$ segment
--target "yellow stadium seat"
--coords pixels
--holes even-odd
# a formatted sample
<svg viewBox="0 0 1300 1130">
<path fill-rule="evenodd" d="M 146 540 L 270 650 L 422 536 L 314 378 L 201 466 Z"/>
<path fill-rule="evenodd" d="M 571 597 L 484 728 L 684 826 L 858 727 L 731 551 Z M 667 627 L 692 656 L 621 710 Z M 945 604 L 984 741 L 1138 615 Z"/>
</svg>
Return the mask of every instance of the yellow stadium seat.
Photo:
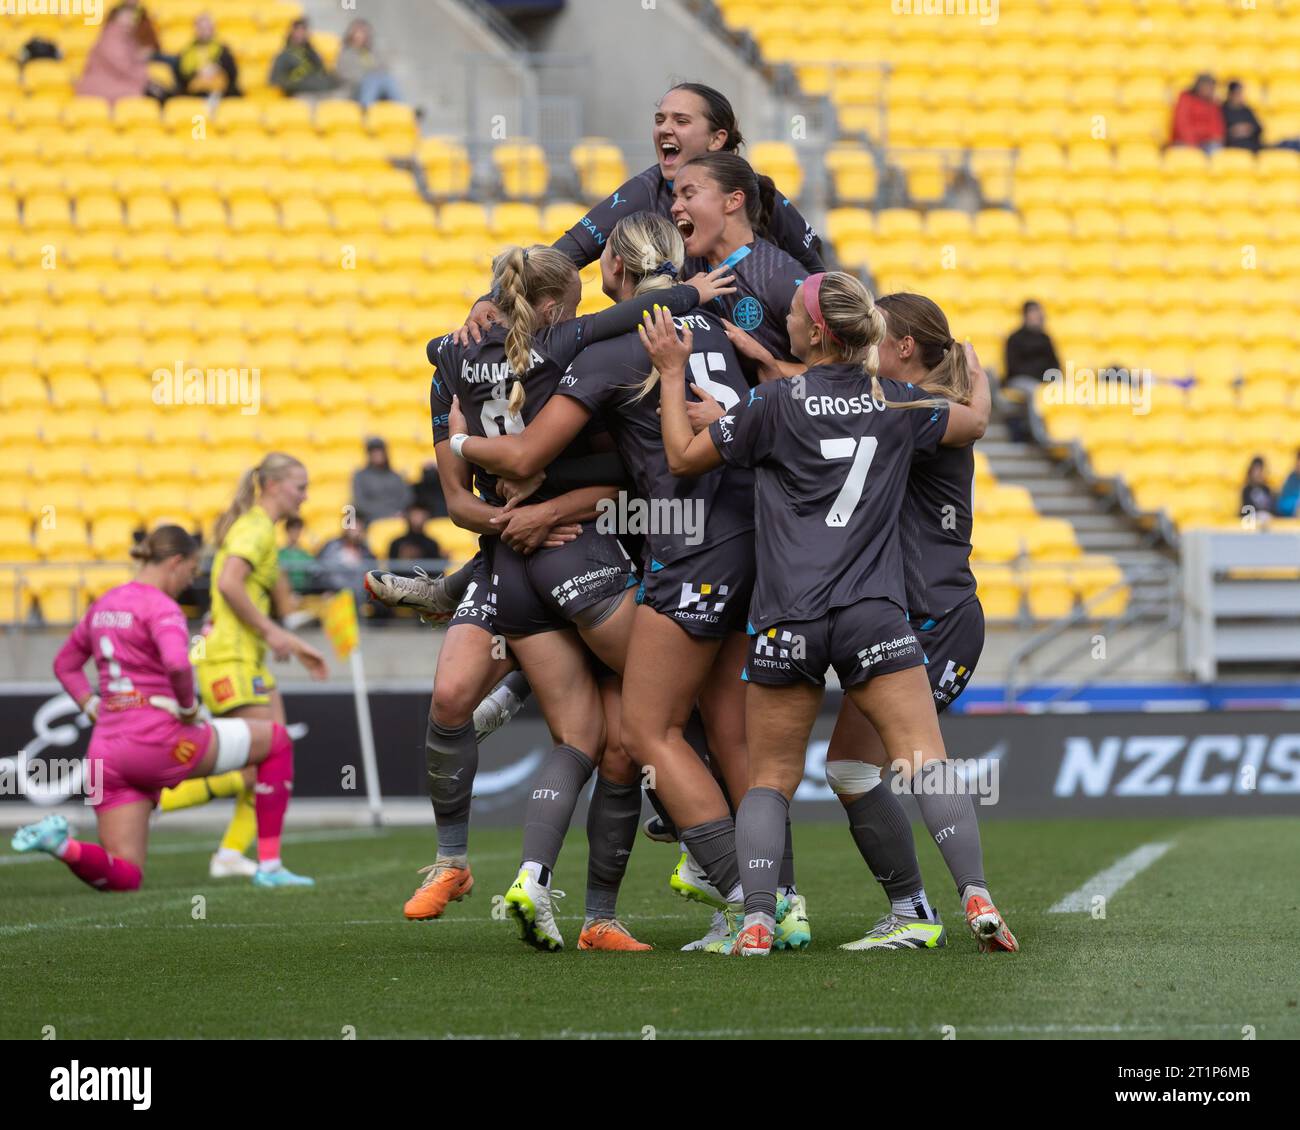
<svg viewBox="0 0 1300 1130">
<path fill-rule="evenodd" d="M 69 65 L 63 61 L 44 59 L 33 59 L 24 66 L 21 73 L 23 91 L 30 96 L 53 95 L 62 96 L 71 95 L 73 76 Z"/>
<path fill-rule="evenodd" d="M 1068 615 L 1074 610 L 1075 594 L 1070 582 L 1070 574 L 1066 568 L 1031 563 L 1025 567 L 1022 575 L 1027 606 L 1031 617 L 1040 620 L 1054 620 Z"/>
<path fill-rule="evenodd" d="M 363 121 L 361 108 L 356 102 L 338 99 L 330 99 L 319 102 L 315 109 L 315 127 L 321 134 L 348 133 L 359 133 L 363 131 Z"/>
<path fill-rule="evenodd" d="M 978 595 L 986 617 L 991 620 L 1010 620 L 1019 617 L 1021 605 L 1021 588 L 1017 574 L 1007 566 L 981 562 L 975 568 Z"/>
<path fill-rule="evenodd" d="M 775 183 L 779 192 L 789 199 L 796 199 L 802 192 L 804 177 L 803 169 L 794 146 L 787 142 L 769 141 L 752 144 L 749 149 L 749 161 L 757 171 L 770 177 Z"/>
<path fill-rule="evenodd" d="M 627 168 L 621 149 L 603 138 L 585 138 L 570 150 L 570 160 L 578 176 L 582 193 L 588 200 L 597 200 L 610 195 L 627 180 Z"/>
<path fill-rule="evenodd" d="M 128 97 L 118 99 L 113 105 L 113 124 L 119 132 L 139 130 L 156 130 L 161 122 L 160 104 L 154 99 L 146 97 Z"/>
<path fill-rule="evenodd" d="M 410 157 L 415 150 L 419 135 L 418 125 L 411 107 L 398 102 L 378 102 L 369 107 L 365 115 L 365 126 L 370 135 L 378 139 L 388 153 L 395 156 Z"/>
<path fill-rule="evenodd" d="M 530 141 L 501 142 L 493 148 L 492 158 L 501 180 L 503 191 L 508 198 L 534 199 L 545 194 L 548 181 L 548 171 L 545 155 L 540 145 Z"/>
</svg>

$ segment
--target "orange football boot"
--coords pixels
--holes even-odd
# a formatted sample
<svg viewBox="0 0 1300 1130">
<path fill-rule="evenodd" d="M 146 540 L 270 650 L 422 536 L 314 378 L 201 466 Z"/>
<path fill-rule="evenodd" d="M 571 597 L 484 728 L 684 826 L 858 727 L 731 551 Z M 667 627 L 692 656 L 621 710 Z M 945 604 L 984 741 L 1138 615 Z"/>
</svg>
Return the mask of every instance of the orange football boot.
<svg viewBox="0 0 1300 1130">
<path fill-rule="evenodd" d="M 965 914 L 968 925 L 978 941 L 980 952 L 1018 952 L 1020 948 L 1018 942 L 993 904 L 979 895 L 971 895 L 965 905 Z"/>
<path fill-rule="evenodd" d="M 773 932 L 761 923 L 755 923 L 740 929 L 729 951 L 732 956 L 765 956 L 770 954 L 774 938 Z"/>
<path fill-rule="evenodd" d="M 633 937 L 625 926 L 616 919 L 602 919 L 584 927 L 579 937 L 578 946 L 579 950 L 634 951 L 639 952 L 654 949 L 651 945 L 640 942 Z"/>
<path fill-rule="evenodd" d="M 418 872 L 426 876 L 421 885 L 404 905 L 404 916 L 410 920 L 426 920 L 439 917 L 444 911 L 449 902 L 462 900 L 471 893 L 475 881 L 468 866 L 462 868 L 446 863 L 436 862 Z"/>
</svg>

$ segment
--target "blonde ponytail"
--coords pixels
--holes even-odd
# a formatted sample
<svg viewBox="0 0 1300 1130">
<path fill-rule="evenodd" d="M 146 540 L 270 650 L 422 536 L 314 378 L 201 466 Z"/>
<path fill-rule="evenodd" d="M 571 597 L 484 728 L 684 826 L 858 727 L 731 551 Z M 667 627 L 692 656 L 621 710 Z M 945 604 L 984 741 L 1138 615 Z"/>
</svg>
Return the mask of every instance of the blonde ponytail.
<svg viewBox="0 0 1300 1130">
<path fill-rule="evenodd" d="M 304 465 L 293 456 L 277 452 L 273 452 L 266 455 L 257 466 L 246 471 L 241 475 L 232 503 L 217 521 L 214 531 L 214 542 L 219 547 L 233 524 L 255 504 L 258 496 L 269 483 L 279 480 L 295 469 L 300 468 Z"/>
<path fill-rule="evenodd" d="M 526 249 L 518 246 L 508 247 L 493 260 L 493 292 L 497 302 L 509 323 L 505 344 L 506 356 L 514 377 L 508 400 L 508 410 L 515 415 L 521 411 L 525 400 L 524 378 L 531 366 L 533 339 L 541 323 L 535 307 L 549 297 L 560 303 L 576 272 L 574 265 L 563 253 L 541 244 Z"/>
<path fill-rule="evenodd" d="M 656 213 L 643 211 L 626 216 L 614 226 L 608 239 L 610 250 L 623 261 L 625 274 L 633 281 L 633 294 L 638 295 L 673 286 L 684 262 L 686 249 L 680 232 L 671 220 Z M 652 366 L 649 374 L 637 387 L 634 402 L 640 401 L 658 384 L 660 373 Z"/>
<path fill-rule="evenodd" d="M 947 402 L 936 396 L 913 401 L 895 402 L 886 400 L 879 376 L 879 348 L 889 329 L 887 318 L 860 280 L 845 272 L 826 272 L 820 284 L 818 302 L 828 333 L 824 347 L 837 353 L 842 362 L 859 362 L 870 382 L 873 399 L 887 407 L 907 409 L 942 406 Z"/>
</svg>

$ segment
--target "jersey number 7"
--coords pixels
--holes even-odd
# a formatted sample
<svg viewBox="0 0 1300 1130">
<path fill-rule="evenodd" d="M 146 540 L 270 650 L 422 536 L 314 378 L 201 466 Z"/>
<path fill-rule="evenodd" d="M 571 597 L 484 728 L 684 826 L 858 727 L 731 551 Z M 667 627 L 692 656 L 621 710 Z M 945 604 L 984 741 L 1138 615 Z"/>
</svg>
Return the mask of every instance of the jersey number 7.
<svg viewBox="0 0 1300 1130">
<path fill-rule="evenodd" d="M 850 437 L 823 439 L 819 442 L 823 460 L 852 460 L 848 475 L 825 518 L 825 523 L 831 527 L 843 527 L 847 524 L 861 498 L 868 473 L 878 446 L 877 437 L 868 436 L 857 439 Z"/>
</svg>

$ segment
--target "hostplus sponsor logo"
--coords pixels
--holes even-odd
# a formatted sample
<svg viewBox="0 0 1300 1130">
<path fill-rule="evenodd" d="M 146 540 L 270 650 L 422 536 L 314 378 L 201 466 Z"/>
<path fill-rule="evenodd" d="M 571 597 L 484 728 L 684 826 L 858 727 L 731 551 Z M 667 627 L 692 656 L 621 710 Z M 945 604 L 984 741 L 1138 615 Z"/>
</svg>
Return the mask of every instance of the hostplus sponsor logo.
<svg viewBox="0 0 1300 1130">
<path fill-rule="evenodd" d="M 658 498 L 647 499 L 620 491 L 615 499 L 602 499 L 597 504 L 596 528 L 601 533 L 619 535 L 652 535 L 681 537 L 686 545 L 697 546 L 702 543 L 704 535 L 704 499 Z"/>
<path fill-rule="evenodd" d="M 759 634 L 756 638 L 751 661 L 755 667 L 774 669 L 784 669 L 790 665 L 792 658 L 802 658 L 804 653 L 804 638 L 785 629 L 772 628 Z"/>
<path fill-rule="evenodd" d="M 679 618 L 705 620 L 710 621 L 721 615 L 725 608 L 729 587 L 725 584 L 716 585 L 709 583 L 703 583 L 697 588 L 691 584 L 682 582 L 677 614 Z"/>
<path fill-rule="evenodd" d="M 863 669 L 868 669 L 880 663 L 915 652 L 918 638 L 914 635 L 907 635 L 874 644 L 858 652 L 857 656 Z"/>
<path fill-rule="evenodd" d="M 951 703 L 962 693 L 971 675 L 971 669 L 952 660 L 948 660 L 938 686 L 933 693 L 934 700 L 946 704 Z"/>
</svg>

